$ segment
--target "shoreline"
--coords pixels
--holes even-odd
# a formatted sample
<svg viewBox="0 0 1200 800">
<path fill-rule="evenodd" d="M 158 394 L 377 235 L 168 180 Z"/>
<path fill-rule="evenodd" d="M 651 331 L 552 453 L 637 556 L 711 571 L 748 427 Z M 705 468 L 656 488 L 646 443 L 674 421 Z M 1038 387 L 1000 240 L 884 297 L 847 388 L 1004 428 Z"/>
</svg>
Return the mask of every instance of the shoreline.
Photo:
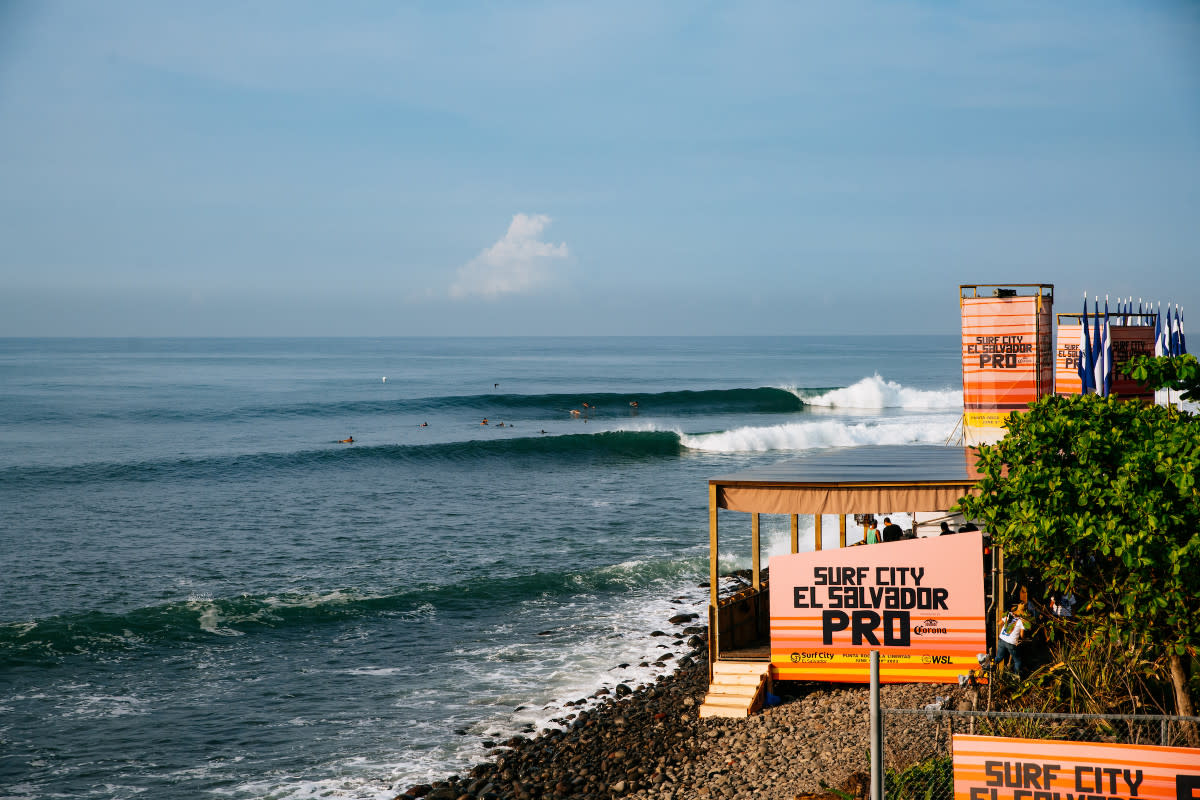
<svg viewBox="0 0 1200 800">
<path fill-rule="evenodd" d="M 398 789 L 397 800 L 534 800 L 538 798 L 636 798 L 640 800 L 682 800 L 686 798 L 728 798 L 732 800 L 760 800 L 826 792 L 829 787 L 846 787 L 856 797 L 867 784 L 860 775 L 868 770 L 868 686 L 811 682 L 777 682 L 775 691 L 784 702 L 747 718 L 699 718 L 698 710 L 708 686 L 706 632 L 688 639 L 692 651 L 676 660 L 676 670 L 635 688 L 621 682 L 611 694 L 598 693 L 566 704 L 581 709 L 556 720 L 566 727 L 544 730 L 530 737 L 515 735 L 496 747 L 488 759 L 473 766 L 466 774 Z M 919 708 L 939 697 L 958 700 L 963 690 L 947 684 L 886 684 L 880 688 L 884 707 Z"/>
</svg>

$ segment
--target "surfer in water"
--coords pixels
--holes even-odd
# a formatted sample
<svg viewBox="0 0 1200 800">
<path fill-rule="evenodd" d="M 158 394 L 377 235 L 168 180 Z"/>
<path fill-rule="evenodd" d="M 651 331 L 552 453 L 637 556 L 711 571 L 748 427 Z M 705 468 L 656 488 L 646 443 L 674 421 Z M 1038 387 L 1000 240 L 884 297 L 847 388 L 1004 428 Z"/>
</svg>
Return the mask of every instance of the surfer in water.
<svg viewBox="0 0 1200 800">
<path fill-rule="evenodd" d="M 354 439 L 352 435 L 347 438 L 339 441 L 341 442 L 339 443 L 354 443 Z"/>
</svg>

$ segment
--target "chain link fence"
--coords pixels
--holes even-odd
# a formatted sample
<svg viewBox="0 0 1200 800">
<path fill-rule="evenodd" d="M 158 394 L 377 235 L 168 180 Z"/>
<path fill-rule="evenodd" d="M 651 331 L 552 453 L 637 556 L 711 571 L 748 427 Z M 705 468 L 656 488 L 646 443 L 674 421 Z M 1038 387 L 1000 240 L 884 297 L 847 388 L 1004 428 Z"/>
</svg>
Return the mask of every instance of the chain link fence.
<svg viewBox="0 0 1200 800">
<path fill-rule="evenodd" d="M 1182 717 L 1172 716 L 963 711 L 928 707 L 924 709 L 882 709 L 884 789 L 885 800 L 953 800 L 953 735 L 960 734 L 1014 738 L 1172 746 L 1188 746 L 1200 725 L 1200 717 Z"/>
</svg>

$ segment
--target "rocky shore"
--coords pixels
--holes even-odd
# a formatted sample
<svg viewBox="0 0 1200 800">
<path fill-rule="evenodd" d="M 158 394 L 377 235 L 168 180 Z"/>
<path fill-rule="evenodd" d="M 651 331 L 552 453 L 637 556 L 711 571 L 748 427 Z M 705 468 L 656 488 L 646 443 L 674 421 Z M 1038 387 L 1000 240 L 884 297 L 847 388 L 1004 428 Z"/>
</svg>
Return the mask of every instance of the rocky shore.
<svg viewBox="0 0 1200 800">
<path fill-rule="evenodd" d="M 704 629 L 686 628 L 691 653 L 678 658 L 676 671 L 648 685 L 617 685 L 615 692 L 574 701 L 580 710 L 558 719 L 561 729 L 546 729 L 530 739 L 519 735 L 499 744 L 491 760 L 474 766 L 467 774 L 409 788 L 396 800 L 535 800 L 539 798 L 635 798 L 639 800 L 680 800 L 684 798 L 719 798 L 723 800 L 789 799 L 835 787 L 860 797 L 866 792 L 869 748 L 868 689 L 864 686 L 794 682 L 778 683 L 775 689 L 784 702 L 745 719 L 698 718 L 698 710 L 708 685 Z M 921 708 L 941 697 L 948 704 L 967 702 L 960 688 L 941 685 L 883 685 L 880 698 L 884 708 Z M 671 622 L 684 626 L 687 618 L 674 617 Z"/>
</svg>

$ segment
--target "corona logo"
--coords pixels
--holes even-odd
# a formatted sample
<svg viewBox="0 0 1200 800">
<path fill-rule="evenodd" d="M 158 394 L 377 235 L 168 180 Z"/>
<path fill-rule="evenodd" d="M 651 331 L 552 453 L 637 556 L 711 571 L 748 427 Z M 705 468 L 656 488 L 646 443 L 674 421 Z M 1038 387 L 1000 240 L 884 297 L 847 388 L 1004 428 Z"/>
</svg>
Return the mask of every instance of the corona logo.
<svg viewBox="0 0 1200 800">
<path fill-rule="evenodd" d="M 936 634 L 948 634 L 948 629 L 941 626 L 938 620 L 932 619 L 927 619 L 913 627 L 913 633 L 918 636 Z"/>
</svg>

